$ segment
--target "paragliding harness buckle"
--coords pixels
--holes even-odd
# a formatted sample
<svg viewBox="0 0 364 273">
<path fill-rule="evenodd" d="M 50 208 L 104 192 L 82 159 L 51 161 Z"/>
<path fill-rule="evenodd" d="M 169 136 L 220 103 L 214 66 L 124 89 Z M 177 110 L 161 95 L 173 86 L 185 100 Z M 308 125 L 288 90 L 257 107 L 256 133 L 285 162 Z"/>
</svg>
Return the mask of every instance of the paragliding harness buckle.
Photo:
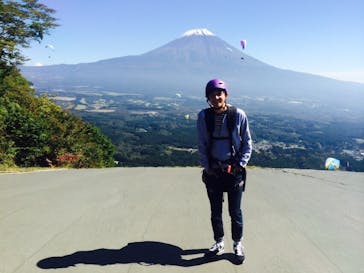
<svg viewBox="0 0 364 273">
<path fill-rule="evenodd" d="M 233 165 L 228 162 L 229 161 L 224 162 L 215 160 L 213 160 L 215 164 L 214 165 L 218 166 L 216 167 L 217 171 L 221 172 L 222 173 L 230 173 L 228 174 L 232 173 Z"/>
<path fill-rule="evenodd" d="M 226 173 L 234 175 L 238 174 L 241 172 L 241 168 L 240 166 L 236 164 L 233 164 L 232 165 L 231 160 L 223 162 L 222 161 L 218 161 L 214 160 L 214 162 L 218 167 L 216 168 L 218 172 L 222 173 Z"/>
<path fill-rule="evenodd" d="M 246 168 L 239 166 L 241 165 L 235 164 L 230 164 L 225 162 L 217 161 L 213 161 L 219 166 L 213 170 L 215 170 L 215 175 L 220 176 L 220 175 L 229 174 L 235 176 L 242 176 L 242 178 L 240 182 L 234 185 L 235 188 L 241 188 L 243 192 L 245 191 L 246 183 Z M 228 190 L 226 187 L 224 191 Z"/>
</svg>

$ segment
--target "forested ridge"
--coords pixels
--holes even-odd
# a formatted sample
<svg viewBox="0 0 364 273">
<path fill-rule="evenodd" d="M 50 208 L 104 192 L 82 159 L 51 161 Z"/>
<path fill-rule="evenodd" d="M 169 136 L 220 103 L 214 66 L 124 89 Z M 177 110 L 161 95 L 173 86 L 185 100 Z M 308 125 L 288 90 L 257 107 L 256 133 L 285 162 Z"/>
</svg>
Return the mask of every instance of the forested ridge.
<svg viewBox="0 0 364 273">
<path fill-rule="evenodd" d="M 38 166 L 59 166 L 82 167 L 102 167 L 113 166 L 114 163 L 113 158 L 114 147 L 108 138 L 103 135 L 96 127 L 87 123 L 67 112 L 44 96 L 40 97 L 36 97 L 28 82 L 20 74 L 14 67 L 5 77 L 1 77 L 0 88 L 0 165 L 7 166 L 19 166 L 23 167 Z"/>
</svg>

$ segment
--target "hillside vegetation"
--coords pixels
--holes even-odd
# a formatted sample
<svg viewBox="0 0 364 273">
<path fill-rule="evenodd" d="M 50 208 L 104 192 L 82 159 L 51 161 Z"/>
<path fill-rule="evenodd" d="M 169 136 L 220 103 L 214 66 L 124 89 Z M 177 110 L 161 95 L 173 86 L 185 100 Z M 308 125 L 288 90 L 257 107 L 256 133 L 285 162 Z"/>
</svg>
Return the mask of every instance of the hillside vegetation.
<svg viewBox="0 0 364 273">
<path fill-rule="evenodd" d="M 114 148 L 109 139 L 102 134 L 97 128 L 66 112 L 59 106 L 54 103 L 44 96 L 36 97 L 28 82 L 18 72 L 14 67 L 5 77 L 1 70 L 0 93 L 0 165 L 7 166 L 19 166 L 23 167 L 38 166 L 60 166 L 83 167 L 102 167 L 113 166 L 114 163 L 113 158 Z"/>
<path fill-rule="evenodd" d="M 97 128 L 68 113 L 44 96 L 36 97 L 30 83 L 19 73 L 17 66 L 23 63 L 27 58 L 21 53 L 21 48 L 28 48 L 32 41 L 40 42 L 49 30 L 57 26 L 56 19 L 52 17 L 53 10 L 35 0 L 24 0 L 20 1 L 0 0 L 0 130 L 0 167 L 4 168 L 16 166 L 24 167 L 37 166 L 103 167 L 114 166 L 113 156 L 114 147 L 108 138 L 101 134 Z"/>
</svg>

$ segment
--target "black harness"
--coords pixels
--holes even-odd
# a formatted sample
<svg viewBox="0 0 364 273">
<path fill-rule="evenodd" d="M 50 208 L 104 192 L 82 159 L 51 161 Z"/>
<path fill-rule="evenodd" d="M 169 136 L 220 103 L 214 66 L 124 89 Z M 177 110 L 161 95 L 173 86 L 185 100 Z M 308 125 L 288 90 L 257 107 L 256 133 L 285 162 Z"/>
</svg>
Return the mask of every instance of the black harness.
<svg viewBox="0 0 364 273">
<path fill-rule="evenodd" d="M 212 107 L 204 109 L 206 126 L 210 139 L 209 143 L 210 147 L 208 147 L 209 153 L 208 152 L 209 161 L 209 165 L 212 166 L 212 163 L 216 163 L 219 167 L 219 171 L 226 172 L 230 173 L 235 171 L 232 166 L 236 166 L 237 161 L 238 162 L 237 158 L 239 158 L 241 154 L 241 151 L 236 151 L 233 142 L 232 133 L 236 125 L 237 108 L 233 106 L 227 106 L 227 125 L 229 136 L 227 137 L 217 137 L 213 136 L 214 131 L 215 127 L 215 117 L 216 115 L 214 110 Z M 213 139 L 229 139 L 230 143 L 231 151 L 231 158 L 226 161 L 219 161 L 211 157 L 211 147 Z M 246 180 L 246 170 L 244 167 L 241 171 L 242 171 L 243 179 L 241 183 L 237 186 L 243 187 L 243 191 L 245 190 Z"/>
<path fill-rule="evenodd" d="M 205 118 L 206 126 L 208 133 L 210 137 L 209 145 L 211 146 L 212 142 L 212 140 L 217 140 L 228 139 L 230 142 L 231 153 L 231 157 L 229 160 L 225 161 L 216 161 L 218 160 L 212 158 L 210 152 L 212 147 L 208 147 L 209 153 L 209 159 L 210 167 L 212 162 L 214 162 L 218 164 L 218 165 L 222 167 L 225 165 L 229 165 L 235 163 L 235 158 L 237 154 L 233 145 L 232 137 L 232 133 L 236 124 L 236 122 L 237 108 L 233 106 L 228 106 L 227 109 L 227 126 L 229 134 L 229 136 L 227 137 L 217 137 L 213 136 L 213 134 L 215 127 L 215 112 L 213 108 L 207 108 L 203 111 L 205 111 Z"/>
</svg>

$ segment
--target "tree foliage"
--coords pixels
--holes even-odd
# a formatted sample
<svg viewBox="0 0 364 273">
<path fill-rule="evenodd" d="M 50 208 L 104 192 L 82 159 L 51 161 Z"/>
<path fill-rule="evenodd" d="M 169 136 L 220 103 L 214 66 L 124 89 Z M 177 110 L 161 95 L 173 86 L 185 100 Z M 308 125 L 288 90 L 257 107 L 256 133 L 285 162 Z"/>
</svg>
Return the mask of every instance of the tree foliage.
<svg viewBox="0 0 364 273">
<path fill-rule="evenodd" d="M 49 30 L 57 26 L 56 20 L 52 15 L 55 11 L 40 3 L 36 0 L 22 0 L 16 1 L 4 0 L 0 0 L 0 67 L 4 69 L 10 66 L 22 64 L 27 58 L 21 53 L 21 49 L 29 47 L 31 42 L 34 41 L 40 42 L 45 35 L 49 33 Z"/>
<path fill-rule="evenodd" d="M 13 68 L 9 74 L 0 83 L 0 131 L 0 165 L 4 165 L 9 166 L 14 165 L 26 167 L 35 166 L 59 166 L 82 167 L 108 167 L 114 165 L 113 155 L 114 151 L 114 147 L 108 138 L 105 137 L 97 128 L 66 112 L 46 97 L 35 97 L 29 84 L 19 73 L 17 69 Z"/>
</svg>

